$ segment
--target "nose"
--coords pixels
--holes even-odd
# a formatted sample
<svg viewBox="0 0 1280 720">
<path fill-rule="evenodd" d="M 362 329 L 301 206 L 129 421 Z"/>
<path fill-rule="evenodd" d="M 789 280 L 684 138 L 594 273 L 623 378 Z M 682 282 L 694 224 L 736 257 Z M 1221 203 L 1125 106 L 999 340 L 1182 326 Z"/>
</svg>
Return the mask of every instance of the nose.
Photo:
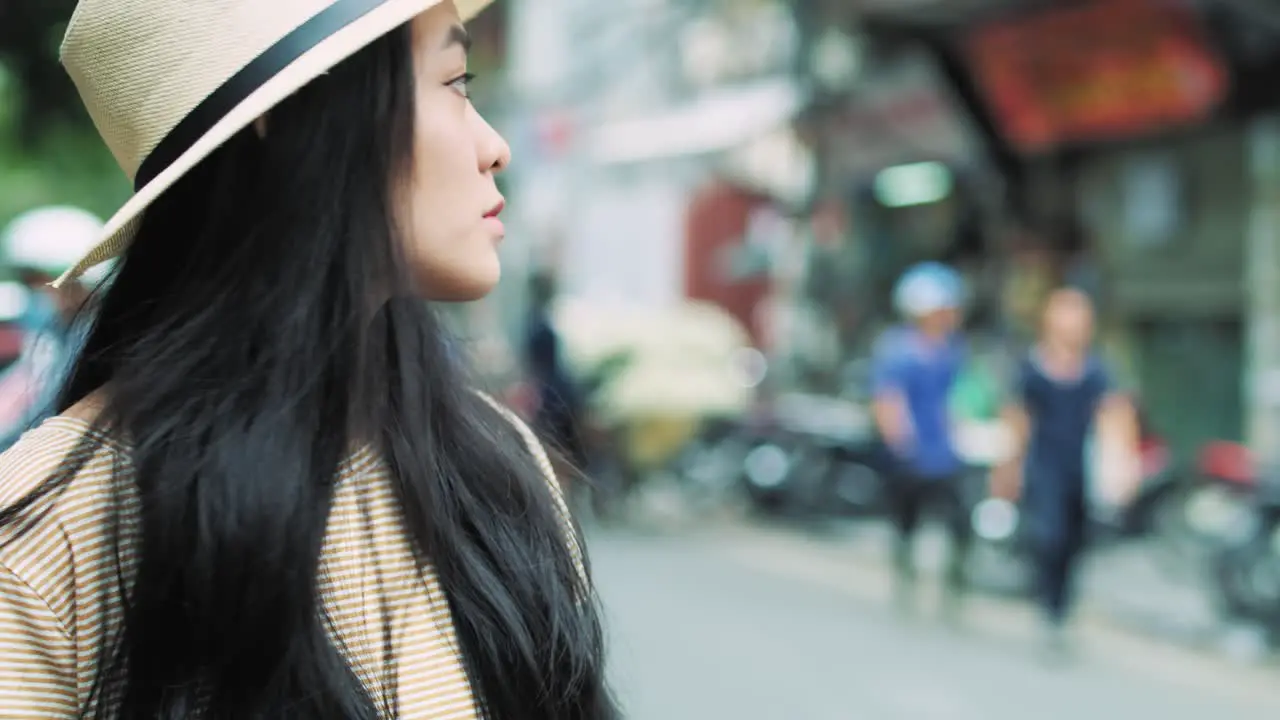
<svg viewBox="0 0 1280 720">
<path fill-rule="evenodd" d="M 478 156 L 481 171 L 495 174 L 504 171 L 511 162 L 511 148 L 505 139 L 482 117 L 476 116 L 480 126 Z"/>
</svg>

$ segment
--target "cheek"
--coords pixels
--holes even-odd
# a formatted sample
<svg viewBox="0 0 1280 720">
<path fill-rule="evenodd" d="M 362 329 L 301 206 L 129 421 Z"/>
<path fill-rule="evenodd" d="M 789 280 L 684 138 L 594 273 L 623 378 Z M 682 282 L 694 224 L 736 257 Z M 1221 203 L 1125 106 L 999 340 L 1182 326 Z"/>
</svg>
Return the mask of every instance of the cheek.
<svg viewBox="0 0 1280 720">
<path fill-rule="evenodd" d="M 428 125 L 419 127 L 415 142 L 415 163 L 412 174 L 412 186 L 406 197 L 409 221 L 406 225 L 406 256 L 415 280 L 427 300 L 462 301 L 477 299 L 488 293 L 497 282 L 500 272 L 497 249 L 484 232 L 481 218 L 486 197 L 468 140 L 447 127 Z"/>
<path fill-rule="evenodd" d="M 456 232 L 460 224 L 469 219 L 479 220 L 478 178 L 473 144 L 465 131 L 465 125 L 460 118 L 440 117 L 441 113 L 425 111 L 420 113 L 415 135 L 412 202 L 417 210 L 416 215 L 440 232 L 448 230 Z"/>
</svg>

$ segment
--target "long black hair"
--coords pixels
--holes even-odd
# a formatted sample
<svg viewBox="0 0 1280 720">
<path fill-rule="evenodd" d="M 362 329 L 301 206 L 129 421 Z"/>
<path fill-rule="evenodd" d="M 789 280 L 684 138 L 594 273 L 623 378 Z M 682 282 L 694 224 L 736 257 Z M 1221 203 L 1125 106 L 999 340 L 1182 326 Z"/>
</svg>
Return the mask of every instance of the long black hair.
<svg viewBox="0 0 1280 720">
<path fill-rule="evenodd" d="M 127 588 L 121 629 L 104 655 L 95 691 L 95 717 L 365 720 L 396 713 L 394 698 L 375 698 L 349 668 L 328 632 L 318 590 L 321 550 L 339 469 L 354 446 L 372 446 L 389 467 L 414 551 L 434 567 L 449 603 L 469 681 L 486 718 L 518 720 L 608 719 L 619 715 L 605 686 L 602 629 L 592 595 L 569 552 L 570 537 L 548 484 L 512 426 L 464 381 L 448 354 L 441 324 L 415 292 L 396 222 L 399 194 L 413 163 L 413 141 L 415 89 L 409 28 L 404 26 L 366 48 L 273 109 L 265 139 L 251 129 L 238 134 L 165 193 L 146 213 L 110 287 L 99 300 L 92 332 L 59 399 L 62 411 L 105 388 L 98 428 L 129 443 L 128 489 L 140 502 L 128 570 L 118 573 Z M 42 496 L 65 486 L 76 470 L 70 466 L 34 493 Z M 0 523 L 17 521 L 30 499 L 0 515 Z"/>
</svg>

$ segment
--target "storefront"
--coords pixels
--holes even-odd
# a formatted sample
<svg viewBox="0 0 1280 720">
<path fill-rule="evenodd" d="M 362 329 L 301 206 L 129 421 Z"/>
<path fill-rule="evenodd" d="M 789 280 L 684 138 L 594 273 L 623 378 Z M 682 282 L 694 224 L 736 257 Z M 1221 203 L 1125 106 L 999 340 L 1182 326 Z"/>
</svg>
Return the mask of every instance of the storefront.
<svg viewBox="0 0 1280 720">
<path fill-rule="evenodd" d="M 1245 414 L 1242 395 L 1249 309 L 1244 284 L 1246 237 L 1252 202 L 1243 122 L 1225 111 L 1232 96 L 1232 70 L 1201 18 L 1189 5 L 1151 0 L 1100 0 L 985 25 L 966 33 L 964 47 L 969 68 L 1006 141 L 1024 158 L 1029 180 L 1025 199 L 1033 227 L 1049 248 L 1056 282 L 1074 279 L 1087 284 L 1101 306 L 1104 349 L 1126 383 L 1138 391 L 1157 428 L 1167 435 L 1184 461 L 1207 439 L 1241 439 Z"/>
</svg>

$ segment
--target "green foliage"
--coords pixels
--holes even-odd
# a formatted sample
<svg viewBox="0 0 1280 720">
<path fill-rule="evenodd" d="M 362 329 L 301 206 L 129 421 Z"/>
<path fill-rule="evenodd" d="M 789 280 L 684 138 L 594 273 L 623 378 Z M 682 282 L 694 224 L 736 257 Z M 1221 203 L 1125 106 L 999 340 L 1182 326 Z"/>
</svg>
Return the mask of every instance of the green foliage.
<svg viewBox="0 0 1280 720">
<path fill-rule="evenodd" d="M 25 209 L 48 204 L 69 204 L 79 206 L 105 218 L 114 212 L 128 197 L 131 190 L 126 179 L 92 128 L 66 125 L 47 130 L 35 144 L 18 147 L 10 137 L 0 137 L 0 226 Z"/>
<path fill-rule="evenodd" d="M 15 130 L 27 143 L 41 134 L 48 125 L 68 122 L 81 123 L 87 121 L 70 80 L 59 64 L 58 49 L 68 21 L 74 10 L 77 0 L 1 0 L 0 5 L 0 63 L 5 65 L 16 82 L 16 95 Z"/>
<path fill-rule="evenodd" d="M 63 0 L 5 0 L 0 3 L 0 226 L 25 209 L 46 204 L 73 204 L 107 217 L 128 197 L 131 189 L 91 124 L 57 58 L 57 46 L 75 2 Z"/>
</svg>

